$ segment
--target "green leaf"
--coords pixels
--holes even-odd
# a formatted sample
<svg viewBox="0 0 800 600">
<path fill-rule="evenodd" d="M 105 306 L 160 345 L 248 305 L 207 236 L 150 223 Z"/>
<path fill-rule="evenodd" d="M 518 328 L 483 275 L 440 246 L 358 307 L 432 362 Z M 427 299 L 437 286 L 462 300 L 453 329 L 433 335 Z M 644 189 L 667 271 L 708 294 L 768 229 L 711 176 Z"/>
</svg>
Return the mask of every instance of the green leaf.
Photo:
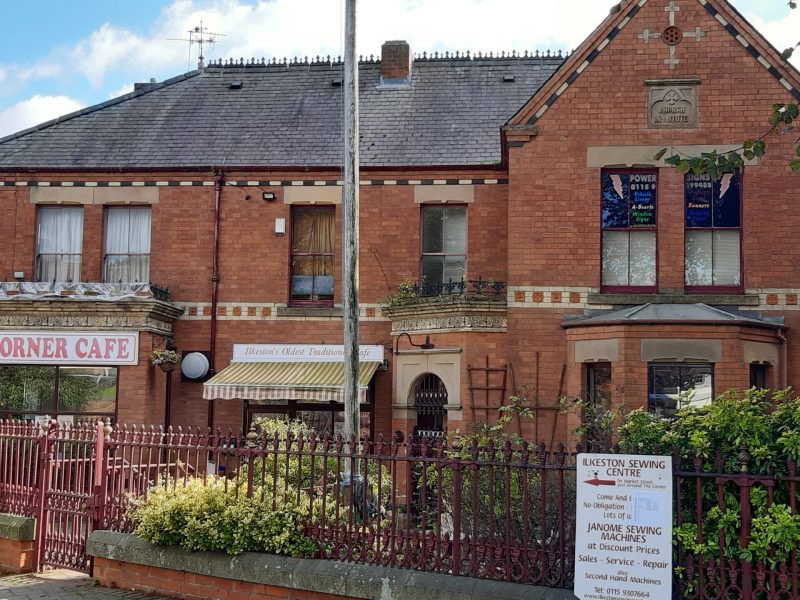
<svg viewBox="0 0 800 600">
<path fill-rule="evenodd" d="M 795 104 L 790 104 L 786 106 L 786 109 L 793 119 L 798 117 L 798 115 L 800 112 L 797 105 Z"/>
<path fill-rule="evenodd" d="M 796 159 L 793 160 L 789 162 L 791 170 L 795 172 L 800 171 L 800 160 Z"/>
</svg>

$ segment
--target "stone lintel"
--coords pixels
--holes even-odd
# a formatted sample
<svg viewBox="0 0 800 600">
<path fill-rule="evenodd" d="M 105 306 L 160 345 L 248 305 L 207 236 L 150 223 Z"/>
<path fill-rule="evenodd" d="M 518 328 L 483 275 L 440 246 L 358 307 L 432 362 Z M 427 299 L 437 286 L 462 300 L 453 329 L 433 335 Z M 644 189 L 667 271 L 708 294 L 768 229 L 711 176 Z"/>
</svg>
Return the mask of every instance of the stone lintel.
<svg viewBox="0 0 800 600">
<path fill-rule="evenodd" d="M 422 332 L 447 331 L 480 331 L 505 332 L 507 328 L 507 307 L 504 295 L 500 301 L 463 299 L 448 301 L 439 301 L 432 299 L 418 303 L 387 308 L 387 313 L 392 323 L 392 333 L 397 334 L 405 331 Z"/>
<path fill-rule="evenodd" d="M 35 519 L 31 517 L 26 517 L 3 513 L 0 513 L 0 538 L 10 540 L 26 541 L 35 539 Z"/>
<path fill-rule="evenodd" d="M 677 294 L 673 295 L 665 294 L 623 294 L 589 293 L 587 300 L 588 304 L 612 305 L 614 306 L 637 305 L 649 303 L 654 304 L 691 304 L 700 303 L 721 306 L 759 306 L 759 298 L 758 294 L 735 294 L 731 295 L 721 294 Z"/>
<path fill-rule="evenodd" d="M 0 328 L 24 329 L 29 328 L 67 329 L 74 328 L 103 330 L 107 329 L 147 331 L 169 336 L 172 332 L 172 323 L 183 313 L 183 308 L 167 302 L 150 298 L 143 298 L 139 300 L 123 300 L 112 302 L 71 298 L 62 299 L 28 300 L 15 299 L 0 301 Z"/>
</svg>

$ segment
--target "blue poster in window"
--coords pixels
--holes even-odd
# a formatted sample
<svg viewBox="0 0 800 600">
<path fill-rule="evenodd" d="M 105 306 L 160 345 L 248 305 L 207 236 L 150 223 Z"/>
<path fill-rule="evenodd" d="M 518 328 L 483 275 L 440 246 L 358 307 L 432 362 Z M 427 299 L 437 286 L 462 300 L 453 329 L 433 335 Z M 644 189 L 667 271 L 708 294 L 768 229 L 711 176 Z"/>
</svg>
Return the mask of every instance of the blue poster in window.
<svg viewBox="0 0 800 600">
<path fill-rule="evenodd" d="M 686 173 L 684 180 L 685 216 L 685 227 L 712 227 L 713 223 L 712 219 L 713 185 L 711 178 L 708 175 L 702 174 Z"/>
<path fill-rule="evenodd" d="M 715 227 L 740 227 L 740 193 L 741 189 L 740 180 L 740 173 L 734 174 L 725 174 L 718 180 L 713 182 L 714 190 L 714 197 L 713 218 Z"/>
<path fill-rule="evenodd" d="M 657 174 L 653 170 L 639 173 L 603 173 L 601 179 L 601 193 L 602 211 L 601 220 L 603 229 L 647 227 L 654 227 L 656 223 L 656 198 Z"/>
<path fill-rule="evenodd" d="M 630 202 L 630 227 L 653 227 L 656 223 L 656 185 L 657 175 L 653 172 L 643 172 L 629 174 Z"/>
<path fill-rule="evenodd" d="M 627 228 L 629 224 L 629 189 L 628 174 L 620 173 L 603 173 L 601 179 L 602 211 L 602 225 L 603 229 L 614 228 Z"/>
<path fill-rule="evenodd" d="M 740 174 L 724 174 L 720 179 L 716 180 L 705 174 L 686 173 L 684 181 L 685 215 L 685 226 L 706 228 L 715 227 L 740 227 Z"/>
</svg>

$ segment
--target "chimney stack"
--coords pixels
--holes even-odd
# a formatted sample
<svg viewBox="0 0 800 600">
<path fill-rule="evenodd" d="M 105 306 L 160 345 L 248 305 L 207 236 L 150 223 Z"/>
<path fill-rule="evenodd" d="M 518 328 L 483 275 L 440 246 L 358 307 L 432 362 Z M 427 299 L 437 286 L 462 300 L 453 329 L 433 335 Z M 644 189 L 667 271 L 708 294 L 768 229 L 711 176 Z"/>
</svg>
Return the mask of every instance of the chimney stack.
<svg viewBox="0 0 800 600">
<path fill-rule="evenodd" d="M 381 78 L 383 82 L 395 83 L 406 82 L 410 81 L 411 59 L 410 46 L 405 40 L 397 40 L 395 41 L 388 41 L 383 44 L 381 50 Z"/>
</svg>

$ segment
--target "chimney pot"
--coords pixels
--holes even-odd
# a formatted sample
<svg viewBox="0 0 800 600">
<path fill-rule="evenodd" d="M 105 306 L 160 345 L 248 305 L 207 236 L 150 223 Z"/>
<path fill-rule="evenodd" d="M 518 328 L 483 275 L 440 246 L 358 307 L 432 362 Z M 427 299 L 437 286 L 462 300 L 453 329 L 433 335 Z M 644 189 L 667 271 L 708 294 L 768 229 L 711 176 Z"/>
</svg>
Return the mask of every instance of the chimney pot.
<svg viewBox="0 0 800 600">
<path fill-rule="evenodd" d="M 406 82 L 410 79 L 411 63 L 411 54 L 409 44 L 403 40 L 397 40 L 393 41 L 387 41 L 382 45 L 381 52 L 381 75 L 382 81 Z"/>
</svg>

